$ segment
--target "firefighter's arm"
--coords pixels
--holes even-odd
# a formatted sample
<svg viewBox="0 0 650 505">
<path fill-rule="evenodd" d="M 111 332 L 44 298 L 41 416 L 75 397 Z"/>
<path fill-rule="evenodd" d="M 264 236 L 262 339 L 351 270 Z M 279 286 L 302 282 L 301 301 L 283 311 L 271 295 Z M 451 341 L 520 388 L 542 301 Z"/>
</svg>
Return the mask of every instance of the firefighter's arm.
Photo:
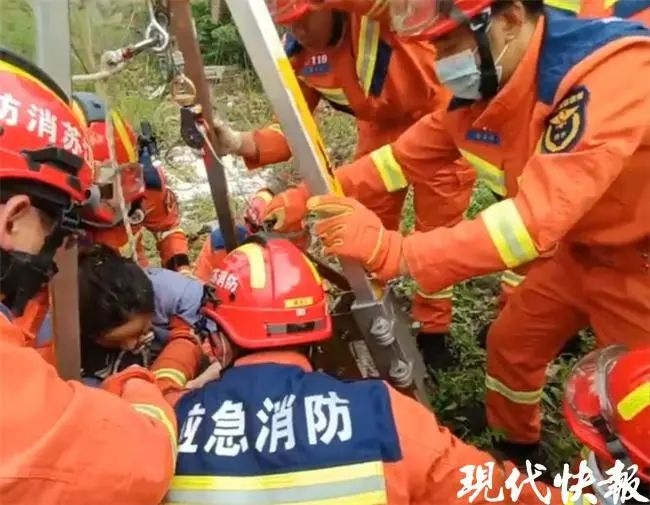
<svg viewBox="0 0 650 505">
<path fill-rule="evenodd" d="M 427 180 L 433 178 L 437 169 L 451 164 L 458 158 L 459 154 L 454 142 L 445 129 L 446 104 L 441 104 L 438 110 L 423 117 L 402 134 L 394 143 L 386 145 L 355 161 L 336 170 L 335 174 L 345 195 L 354 198 L 367 200 L 374 195 L 382 195 L 388 192 L 394 192 L 406 188 L 415 180 Z"/>
<path fill-rule="evenodd" d="M 167 185 L 164 177 L 161 173 L 162 185 L 161 189 L 148 189 L 145 198 L 145 210 L 146 214 L 144 225 L 155 237 L 162 264 L 166 268 L 178 271 L 185 269 L 189 270 L 188 242 L 187 237 L 180 224 L 180 212 L 177 197 L 173 190 Z"/>
<path fill-rule="evenodd" d="M 4 441 L 6 448 L 15 452 L 25 464 L 32 460 L 34 470 L 15 491 L 20 494 L 2 496 L 10 503 L 56 502 L 56 497 L 66 496 L 65 503 L 86 503 L 89 497 L 101 494 L 103 503 L 161 503 L 174 472 L 176 447 L 176 422 L 174 413 L 158 390 L 150 373 L 143 369 L 134 375 L 130 369 L 115 376 L 111 386 L 116 395 L 97 388 L 89 388 L 76 381 L 65 382 L 57 376 L 55 368 L 45 363 L 33 350 L 11 348 L 11 358 L 3 352 L 3 374 L 7 377 L 22 377 L 20 391 L 3 391 L 4 396 L 21 416 L 7 416 L 3 423 L 16 424 L 14 434 L 21 432 L 11 443 L 9 439 Z M 30 370 L 26 381 L 25 370 Z"/>
<path fill-rule="evenodd" d="M 274 120 L 269 126 L 249 132 L 242 132 L 242 151 L 240 153 L 249 169 L 254 169 L 267 165 L 286 161 L 292 157 L 290 148 L 278 122 Z M 314 89 L 305 84 L 299 77 L 298 79 L 299 85 L 310 111 L 313 112 L 320 101 L 320 94 Z"/>
<path fill-rule="evenodd" d="M 212 250 L 210 233 L 206 237 L 202 247 L 194 263 L 192 274 L 198 279 L 203 282 L 208 282 L 214 268 L 211 259 L 213 255 Z"/>
<path fill-rule="evenodd" d="M 540 255 L 553 250 L 570 229 L 593 207 L 619 175 L 648 132 L 647 118 L 650 113 L 650 97 L 645 80 L 631 80 L 624 93 L 611 90 L 611 75 L 623 73 L 631 75 L 650 75 L 650 59 L 647 40 L 638 40 L 625 46 L 589 71 L 579 81 L 565 87 L 555 109 L 548 117 L 547 125 L 535 153 L 527 163 L 520 178 L 517 195 L 489 207 L 474 220 L 462 222 L 453 228 L 441 228 L 425 234 L 416 234 L 404 240 L 402 272 L 408 271 L 425 288 L 435 290 L 467 278 L 515 267 L 531 261 Z"/>
<path fill-rule="evenodd" d="M 202 352 L 197 338 L 190 324 L 180 317 L 171 315 L 169 324 L 170 326 L 169 339 L 151 367 L 153 373 L 157 380 L 158 386 L 165 396 L 175 391 L 183 389 L 188 381 L 194 378 L 197 374 L 201 360 Z"/>
</svg>

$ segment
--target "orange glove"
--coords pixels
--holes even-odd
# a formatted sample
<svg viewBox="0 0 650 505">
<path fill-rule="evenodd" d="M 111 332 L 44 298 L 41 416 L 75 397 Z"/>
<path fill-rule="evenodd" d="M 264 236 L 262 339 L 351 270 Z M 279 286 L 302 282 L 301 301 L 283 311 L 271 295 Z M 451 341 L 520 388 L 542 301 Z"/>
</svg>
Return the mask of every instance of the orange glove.
<svg viewBox="0 0 650 505">
<path fill-rule="evenodd" d="M 313 212 L 316 217 L 315 231 L 325 246 L 324 250 L 326 254 L 335 255 L 361 261 L 369 272 L 373 273 L 382 280 L 390 280 L 400 274 L 400 264 L 403 238 L 398 232 L 386 230 L 377 216 L 359 202 L 351 198 L 331 195 L 311 197 L 307 205 L 309 211 Z"/>
<path fill-rule="evenodd" d="M 256 193 L 250 202 L 248 207 L 245 212 L 244 219 L 250 230 L 252 232 L 260 228 L 263 222 L 262 217 L 265 213 L 267 207 L 272 200 L 274 196 L 273 192 L 269 188 L 264 188 L 256 192 Z"/>
<path fill-rule="evenodd" d="M 102 389 L 106 390 L 118 396 L 121 396 L 125 385 L 129 380 L 136 379 L 144 380 L 153 384 L 156 384 L 156 379 L 152 372 L 145 368 L 137 365 L 132 365 L 121 371 L 110 376 L 103 381 L 101 385 Z"/>
<path fill-rule="evenodd" d="M 302 221 L 307 212 L 307 201 L 310 196 L 309 192 L 305 184 L 302 183 L 297 186 L 289 189 L 275 196 L 270 202 L 266 208 L 263 218 L 264 221 L 275 221 L 273 229 L 281 233 L 286 233 L 299 231 L 303 229 Z"/>
</svg>

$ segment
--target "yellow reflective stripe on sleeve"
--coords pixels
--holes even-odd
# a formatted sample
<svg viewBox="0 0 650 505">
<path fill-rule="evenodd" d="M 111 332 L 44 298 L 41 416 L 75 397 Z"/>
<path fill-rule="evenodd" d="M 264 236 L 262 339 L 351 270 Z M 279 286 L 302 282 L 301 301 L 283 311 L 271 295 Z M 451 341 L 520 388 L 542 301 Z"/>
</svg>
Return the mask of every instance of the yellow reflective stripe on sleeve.
<svg viewBox="0 0 650 505">
<path fill-rule="evenodd" d="M 175 468 L 177 451 L 177 433 L 173 422 L 169 419 L 161 408 L 149 404 L 135 403 L 130 404 L 137 412 L 158 420 L 162 423 L 167 430 L 172 447 L 172 455 Z"/>
<path fill-rule="evenodd" d="M 509 388 L 497 379 L 488 375 L 487 374 L 485 384 L 486 384 L 486 388 L 500 394 L 514 403 L 520 404 L 533 405 L 537 404 L 541 399 L 543 390 L 539 389 L 534 391 L 516 391 Z"/>
<path fill-rule="evenodd" d="M 183 228 L 178 227 L 161 232 L 157 232 L 154 234 L 157 242 L 160 242 L 164 240 L 173 234 L 178 233 L 184 233 L 182 229 Z"/>
<path fill-rule="evenodd" d="M 393 192 L 407 187 L 408 183 L 401 167 L 394 156 L 390 145 L 385 145 L 370 153 L 371 159 L 378 171 L 384 185 L 389 192 Z"/>
<path fill-rule="evenodd" d="M 217 503 L 221 505 L 268 504 L 317 505 L 386 505 L 387 500 L 382 462 L 370 462 L 323 469 L 270 475 L 244 477 L 222 476 L 177 476 L 173 478 L 166 500 L 166 504 L 179 503 L 198 503 L 202 504 Z"/>
<path fill-rule="evenodd" d="M 495 246 L 503 262 L 509 269 L 531 261 L 539 255 L 534 243 L 512 199 L 506 199 L 487 208 L 480 215 Z"/>
<path fill-rule="evenodd" d="M 331 102 L 341 105 L 345 106 L 349 106 L 349 102 L 343 90 L 339 88 L 323 88 L 313 87 L 322 97 Z"/>
<path fill-rule="evenodd" d="M 479 177 L 488 187 L 493 192 L 501 196 L 506 196 L 507 192 L 504 172 L 498 167 L 470 152 L 460 149 L 459 150 L 464 159 L 470 163 L 474 168 L 476 170 Z"/>
<path fill-rule="evenodd" d="M 385 11 L 388 6 L 390 0 L 375 0 L 372 6 L 369 10 L 366 15 L 370 17 L 377 16 L 381 14 Z"/>
<path fill-rule="evenodd" d="M 625 421 L 629 421 L 639 414 L 646 408 L 650 408 L 650 382 L 647 382 L 637 387 L 625 396 L 617 405 L 617 410 L 621 416 Z"/>
<path fill-rule="evenodd" d="M 501 275 L 500 279 L 501 283 L 505 284 L 512 287 L 517 287 L 522 283 L 525 278 L 525 276 L 518 274 L 511 270 L 505 270 Z"/>
<path fill-rule="evenodd" d="M 129 163 L 135 163 L 138 161 L 138 157 L 136 147 L 128 133 L 127 129 L 121 116 L 117 111 L 113 111 L 110 113 L 117 136 L 127 152 Z"/>
<path fill-rule="evenodd" d="M 250 281 L 252 289 L 263 289 L 266 285 L 266 266 L 264 260 L 264 254 L 263 249 L 260 245 L 253 243 L 248 243 L 237 248 L 236 251 L 245 255 L 248 261 L 250 270 Z"/>
<path fill-rule="evenodd" d="M 579 14 L 581 10 L 582 0 L 544 0 L 545 6 L 567 11 Z"/>
<path fill-rule="evenodd" d="M 453 286 L 449 286 L 451 287 L 446 288 L 435 293 L 426 293 L 422 291 L 418 288 L 416 289 L 416 293 L 421 297 L 425 299 L 432 300 L 436 300 L 451 299 L 453 296 Z"/>
<path fill-rule="evenodd" d="M 366 16 L 362 16 L 358 44 L 358 51 L 356 65 L 357 75 L 365 96 L 369 95 L 372 83 L 376 65 L 381 29 L 380 23 L 372 20 Z"/>
<path fill-rule="evenodd" d="M 177 384 L 182 387 L 187 383 L 187 379 L 183 373 L 178 370 L 171 368 L 161 368 L 153 372 L 154 376 L 158 379 L 167 379 L 171 380 Z"/>
</svg>

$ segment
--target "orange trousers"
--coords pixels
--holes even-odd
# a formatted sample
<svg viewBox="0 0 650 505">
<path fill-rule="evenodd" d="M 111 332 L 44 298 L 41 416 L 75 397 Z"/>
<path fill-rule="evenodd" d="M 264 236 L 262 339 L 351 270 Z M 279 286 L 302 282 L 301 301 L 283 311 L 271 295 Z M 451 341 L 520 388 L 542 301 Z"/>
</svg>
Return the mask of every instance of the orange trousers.
<svg viewBox="0 0 650 505">
<path fill-rule="evenodd" d="M 553 258 L 542 260 L 533 266 L 523 282 L 511 295 L 490 330 L 487 341 L 486 403 L 488 424 L 492 428 L 505 431 L 506 437 L 510 442 L 531 443 L 539 442 L 541 431 L 541 412 L 539 404 L 545 382 L 547 366 L 576 332 L 590 325 L 597 336 L 597 346 L 619 343 L 634 347 L 650 344 L 650 264 L 644 264 L 643 252 L 631 246 L 627 252 L 617 249 L 612 256 L 613 261 L 589 258 L 568 246 L 561 246 Z"/>
<path fill-rule="evenodd" d="M 459 161 L 426 180 L 411 181 L 414 193 L 415 230 L 425 232 L 441 226 L 452 226 L 460 221 L 469 205 L 475 180 L 475 171 L 464 162 Z M 452 293 L 450 289 L 444 294 L 437 294 L 431 297 L 415 294 L 412 312 L 413 318 L 421 324 L 421 331 L 431 333 L 447 333 L 451 324 L 452 312 Z M 389 127 L 371 122 L 357 121 L 358 141 L 355 158 L 359 158 L 384 145 L 394 142 L 410 125 L 396 124 Z M 380 217 L 383 224 L 387 229 L 398 231 L 407 189 L 395 192 L 387 192 L 379 197 L 364 199 L 363 195 L 357 196 L 358 200 Z"/>
</svg>

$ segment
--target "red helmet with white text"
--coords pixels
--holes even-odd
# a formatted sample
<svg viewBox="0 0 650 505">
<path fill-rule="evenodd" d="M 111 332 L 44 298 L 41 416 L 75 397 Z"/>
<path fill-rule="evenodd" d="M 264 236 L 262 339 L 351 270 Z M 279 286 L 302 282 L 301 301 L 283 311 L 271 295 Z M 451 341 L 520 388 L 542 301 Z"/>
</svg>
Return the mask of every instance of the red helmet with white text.
<svg viewBox="0 0 650 505">
<path fill-rule="evenodd" d="M 305 345 L 325 340 L 331 336 L 332 328 L 331 318 L 327 308 L 327 299 L 322 280 L 311 262 L 297 247 L 286 239 L 268 238 L 256 235 L 250 237 L 248 241 L 228 254 L 220 267 L 214 271 L 210 283 L 215 287 L 217 301 L 203 308 L 204 315 L 217 322 L 229 339 L 244 349 L 266 349 L 289 346 Z"/>
</svg>

